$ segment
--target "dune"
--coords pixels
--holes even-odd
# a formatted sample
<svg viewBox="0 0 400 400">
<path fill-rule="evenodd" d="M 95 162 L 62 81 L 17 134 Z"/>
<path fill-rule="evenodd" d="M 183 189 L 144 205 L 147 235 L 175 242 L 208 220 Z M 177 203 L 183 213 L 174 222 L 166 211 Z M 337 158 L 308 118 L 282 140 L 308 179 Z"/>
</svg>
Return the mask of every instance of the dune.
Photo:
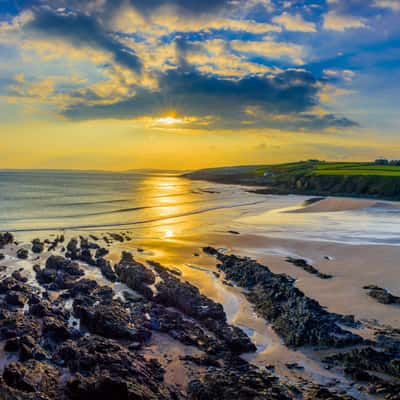
<svg viewBox="0 0 400 400">
<path fill-rule="evenodd" d="M 365 208 L 377 205 L 381 203 L 374 200 L 365 199 L 343 198 L 323 198 L 304 207 L 299 208 L 294 210 L 286 211 L 289 213 L 307 213 L 330 212 L 335 212 L 351 210 L 356 210 Z"/>
</svg>

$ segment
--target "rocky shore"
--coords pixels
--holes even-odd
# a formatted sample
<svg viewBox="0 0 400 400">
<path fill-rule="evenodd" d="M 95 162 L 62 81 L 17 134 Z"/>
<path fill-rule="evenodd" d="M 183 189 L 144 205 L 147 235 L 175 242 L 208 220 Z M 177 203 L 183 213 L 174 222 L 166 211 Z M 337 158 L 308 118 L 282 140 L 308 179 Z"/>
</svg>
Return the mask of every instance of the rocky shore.
<svg viewBox="0 0 400 400">
<path fill-rule="evenodd" d="M 177 271 L 152 261 L 140 262 L 129 251 L 122 251 L 119 261 L 113 264 L 108 255 L 113 242 L 123 243 L 131 238 L 125 234 L 106 234 L 102 237 L 66 237 L 60 235 L 48 240 L 34 239 L 29 245 L 17 243 L 12 234 L 0 234 L 0 250 L 3 255 L 0 271 L 0 399 L 10 400 L 23 399 L 37 400 L 125 399 L 133 400 L 180 399 L 200 400 L 225 399 L 352 399 L 351 395 L 311 382 L 297 387 L 281 381 L 271 368 L 252 365 L 242 356 L 258 351 L 250 336 L 239 327 L 230 324 L 222 305 L 203 295 L 197 287 L 183 279 Z M 338 370 L 359 386 L 361 391 L 368 394 L 383 393 L 389 400 L 397 399 L 400 365 L 398 331 L 381 331 L 374 341 L 364 339 L 352 331 L 360 325 L 352 316 L 344 316 L 330 313 L 296 288 L 294 280 L 290 276 L 274 274 L 266 267 L 251 259 L 225 254 L 209 246 L 203 250 L 216 257 L 221 275 L 217 279 L 242 288 L 257 313 L 268 322 L 288 346 L 338 350 L 325 359 L 326 369 Z M 178 376 L 170 373 L 176 363 L 185 376 Z M 161 338 L 169 343 L 166 347 L 157 346 Z M 21 260 L 22 266 L 12 260 Z M 150 351 L 156 345 L 156 353 Z"/>
</svg>

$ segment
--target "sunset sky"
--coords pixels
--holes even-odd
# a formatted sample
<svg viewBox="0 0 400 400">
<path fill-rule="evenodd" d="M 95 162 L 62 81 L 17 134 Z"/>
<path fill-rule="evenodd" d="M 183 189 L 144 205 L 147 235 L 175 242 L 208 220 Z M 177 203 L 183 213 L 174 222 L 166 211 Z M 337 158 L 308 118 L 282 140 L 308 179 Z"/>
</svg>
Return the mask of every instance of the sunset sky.
<svg viewBox="0 0 400 400">
<path fill-rule="evenodd" d="M 400 82 L 400 0 L 100 0 L 0 0 L 0 168 L 65 168 L 121 170 L 135 168 L 177 168 L 182 169 L 239 164 L 254 164 L 316 158 L 335 160 L 367 160 L 382 156 L 400 158 L 400 117 L 399 104 Z"/>
</svg>

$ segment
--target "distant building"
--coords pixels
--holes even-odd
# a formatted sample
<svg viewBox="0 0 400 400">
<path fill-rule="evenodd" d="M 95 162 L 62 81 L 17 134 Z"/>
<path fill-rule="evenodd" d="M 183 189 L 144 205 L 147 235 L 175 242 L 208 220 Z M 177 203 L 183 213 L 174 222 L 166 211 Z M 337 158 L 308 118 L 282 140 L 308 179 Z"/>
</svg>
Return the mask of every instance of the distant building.
<svg viewBox="0 0 400 400">
<path fill-rule="evenodd" d="M 392 165 L 399 166 L 400 164 L 400 160 L 390 160 L 389 164 Z"/>
<path fill-rule="evenodd" d="M 378 165 L 389 165 L 389 160 L 384 158 L 379 158 L 375 160 L 375 164 Z"/>
<path fill-rule="evenodd" d="M 322 162 L 320 160 L 316 159 L 309 159 L 308 162 L 311 163 L 317 163 Z"/>
<path fill-rule="evenodd" d="M 266 177 L 272 177 L 275 175 L 271 172 L 268 172 L 268 171 L 264 173 L 263 176 Z"/>
</svg>

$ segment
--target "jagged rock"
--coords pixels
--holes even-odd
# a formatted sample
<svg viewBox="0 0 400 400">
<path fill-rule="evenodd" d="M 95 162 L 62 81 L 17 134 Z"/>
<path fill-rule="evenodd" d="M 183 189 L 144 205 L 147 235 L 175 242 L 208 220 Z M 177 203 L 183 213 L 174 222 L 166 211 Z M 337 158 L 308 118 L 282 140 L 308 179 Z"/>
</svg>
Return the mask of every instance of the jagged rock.
<svg viewBox="0 0 400 400">
<path fill-rule="evenodd" d="M 233 399 L 244 400 L 289 400 L 290 398 L 278 384 L 276 378 L 270 376 L 246 365 L 241 368 L 231 368 L 219 369 L 215 368 L 212 372 L 206 373 L 204 377 L 200 380 L 191 381 L 189 385 L 188 396 L 189 400 L 208 400 L 212 399 L 229 400 Z"/>
<path fill-rule="evenodd" d="M 61 256 L 50 256 L 47 260 L 45 269 L 36 269 L 36 277 L 39 283 L 43 285 L 47 285 L 50 290 L 54 290 L 71 289 L 79 278 L 84 275 L 84 271 L 80 268 L 78 264 Z"/>
<path fill-rule="evenodd" d="M 112 282 L 115 282 L 117 279 L 117 275 L 111 265 L 111 263 L 103 258 L 98 258 L 96 261 L 96 265 L 100 268 L 102 275 L 107 279 Z"/>
<path fill-rule="evenodd" d="M 171 400 L 177 398 L 173 393 L 163 382 L 163 373 L 159 366 L 141 357 L 138 353 L 130 351 L 115 341 L 97 336 L 83 337 L 77 342 L 69 341 L 62 345 L 55 356 L 55 361 L 68 368 L 73 375 L 67 384 L 66 393 L 68 398 L 76 400 L 96 398 L 100 399 L 117 398 L 121 400 L 139 399 L 154 400 Z"/>
<path fill-rule="evenodd" d="M 122 257 L 120 261 L 115 267 L 115 271 L 118 276 L 118 278 L 130 288 L 138 292 L 150 300 L 153 296 L 153 291 L 147 286 L 155 283 L 155 275 L 150 269 L 146 268 L 143 264 L 136 262 L 133 258 L 132 254 L 127 252 L 123 252 Z"/>
<path fill-rule="evenodd" d="M 294 280 L 285 275 L 274 274 L 266 267 L 248 258 L 243 258 L 232 255 L 225 255 L 214 249 L 208 251 L 212 253 L 217 252 L 217 257 L 220 262 L 217 266 L 219 270 L 223 271 L 227 279 L 246 289 L 249 301 L 255 305 L 255 309 L 258 314 L 271 323 L 275 330 L 280 334 L 287 345 L 295 347 L 308 345 L 324 347 L 333 347 L 357 344 L 363 342 L 361 337 L 345 330 L 340 327 L 341 318 L 335 314 L 328 313 L 318 302 L 305 296 L 294 284 Z"/>
<path fill-rule="evenodd" d="M 142 329 L 136 329 L 132 322 L 130 314 L 127 310 L 117 303 L 110 304 L 108 305 L 100 304 L 90 307 L 84 307 L 74 302 L 74 314 L 81 319 L 81 323 L 84 324 L 91 333 L 101 335 L 108 338 L 121 339 L 128 339 L 134 341 L 142 342 L 148 339 L 152 335 L 149 331 Z"/>
<path fill-rule="evenodd" d="M 59 377 L 59 372 L 53 367 L 47 364 L 34 360 L 32 360 L 25 363 L 12 363 L 5 367 L 3 375 L 3 379 L 6 385 L 10 388 L 21 392 L 21 395 L 25 394 L 33 394 L 38 397 L 31 397 L 37 399 L 56 399 Z"/>
</svg>

